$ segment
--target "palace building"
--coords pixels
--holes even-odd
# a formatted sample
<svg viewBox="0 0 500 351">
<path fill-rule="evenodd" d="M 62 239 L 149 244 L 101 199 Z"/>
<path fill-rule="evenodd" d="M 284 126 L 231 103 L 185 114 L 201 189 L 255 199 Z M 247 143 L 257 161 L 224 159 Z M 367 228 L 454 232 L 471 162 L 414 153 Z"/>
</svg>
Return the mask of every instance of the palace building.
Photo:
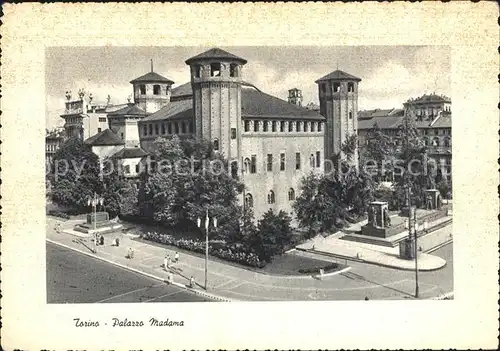
<svg viewBox="0 0 500 351">
<path fill-rule="evenodd" d="M 123 161 L 125 176 L 138 177 L 141 160 L 153 150 L 155 140 L 160 137 L 183 136 L 192 135 L 211 141 L 215 151 L 221 153 L 229 161 L 231 173 L 241 179 L 245 186 L 240 203 L 253 208 L 257 220 L 270 209 L 292 212 L 292 205 L 300 190 L 300 179 L 310 172 L 324 173 L 324 159 L 340 151 L 340 144 L 357 131 L 357 99 L 359 78 L 338 70 L 318 79 L 320 106 L 312 104 L 302 107 L 302 92 L 298 89 L 290 89 L 288 101 L 267 94 L 244 79 L 245 59 L 220 49 L 214 48 L 184 61 L 190 68 L 189 82 L 175 87 L 173 81 L 154 72 L 151 66 L 151 72 L 131 81 L 134 103 L 113 106 L 109 103 L 103 107 L 93 107 L 85 102 L 84 95 L 77 101 L 68 100 L 65 114 L 60 116 L 66 120 L 65 128 L 68 136 L 79 136 L 102 158 L 109 157 Z M 85 123 L 85 118 L 92 122 Z"/>
</svg>

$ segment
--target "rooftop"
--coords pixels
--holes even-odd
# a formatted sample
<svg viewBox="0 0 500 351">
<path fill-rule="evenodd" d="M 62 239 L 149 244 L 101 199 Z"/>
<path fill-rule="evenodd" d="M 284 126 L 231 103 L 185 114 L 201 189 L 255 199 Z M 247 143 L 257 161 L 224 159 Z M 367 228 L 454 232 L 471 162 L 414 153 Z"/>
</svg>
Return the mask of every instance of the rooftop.
<svg viewBox="0 0 500 351">
<path fill-rule="evenodd" d="M 171 80 L 156 73 L 152 71 L 146 74 L 131 81 L 129 82 L 132 84 L 143 82 L 153 82 L 164 83 L 173 84 L 175 83 Z"/>
<path fill-rule="evenodd" d="M 192 118 L 193 114 L 193 103 L 191 99 L 186 100 L 172 101 L 168 104 L 159 110 L 141 120 L 141 122 L 145 122 L 163 120 L 167 119 L 172 120 L 185 119 Z"/>
<path fill-rule="evenodd" d="M 437 102 L 447 103 L 451 103 L 451 99 L 443 95 L 439 95 L 434 93 L 432 94 L 425 94 L 420 97 L 414 99 L 410 99 L 405 103 L 410 104 L 421 104 Z"/>
<path fill-rule="evenodd" d="M 118 110 L 108 113 L 108 116 L 129 115 L 140 116 L 146 116 L 147 114 L 145 111 L 136 105 L 129 105 Z"/>
<path fill-rule="evenodd" d="M 139 147 L 136 147 L 132 148 L 124 148 L 119 151 L 111 156 L 113 158 L 120 159 L 137 158 L 141 158 L 148 155 L 148 153 L 141 148 Z"/>
<path fill-rule="evenodd" d="M 361 81 L 361 79 L 345 72 L 340 70 L 336 70 L 332 72 L 315 81 L 315 83 L 318 83 L 322 81 L 335 80 L 350 80 Z"/>
<path fill-rule="evenodd" d="M 124 145 L 124 141 L 109 129 L 105 129 L 105 130 L 85 140 L 84 143 L 88 145 L 95 146 L 118 145 Z"/>
<path fill-rule="evenodd" d="M 212 59 L 229 60 L 234 61 L 238 61 L 243 64 L 247 63 L 247 60 L 244 59 L 228 52 L 219 48 L 213 48 L 209 50 L 188 59 L 184 62 L 188 65 L 196 61 L 203 60 Z"/>
</svg>

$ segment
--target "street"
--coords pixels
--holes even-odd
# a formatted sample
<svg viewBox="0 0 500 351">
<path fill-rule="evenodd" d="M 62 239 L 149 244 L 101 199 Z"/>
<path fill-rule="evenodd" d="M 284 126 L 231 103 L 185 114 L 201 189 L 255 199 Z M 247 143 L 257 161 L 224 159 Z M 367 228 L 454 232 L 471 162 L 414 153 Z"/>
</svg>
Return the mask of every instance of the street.
<svg viewBox="0 0 500 351">
<path fill-rule="evenodd" d="M 207 301 L 207 299 L 177 287 L 127 270 L 63 247 L 47 242 L 46 246 L 47 282 L 47 303 L 120 303 L 143 302 L 196 302 Z"/>
</svg>

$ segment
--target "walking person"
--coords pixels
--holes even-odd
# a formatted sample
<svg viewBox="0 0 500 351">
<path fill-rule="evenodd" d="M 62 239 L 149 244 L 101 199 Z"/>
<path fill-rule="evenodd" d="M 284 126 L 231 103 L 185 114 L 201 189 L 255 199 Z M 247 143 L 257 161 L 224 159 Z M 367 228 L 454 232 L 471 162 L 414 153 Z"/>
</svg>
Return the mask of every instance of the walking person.
<svg viewBox="0 0 500 351">
<path fill-rule="evenodd" d="M 174 261 L 176 264 L 179 260 L 179 254 L 180 253 L 176 252 L 174 257 Z"/>
<path fill-rule="evenodd" d="M 168 261 L 168 256 L 165 256 L 164 261 L 164 268 L 167 272 L 168 268 L 168 264 L 169 266 Z"/>
</svg>

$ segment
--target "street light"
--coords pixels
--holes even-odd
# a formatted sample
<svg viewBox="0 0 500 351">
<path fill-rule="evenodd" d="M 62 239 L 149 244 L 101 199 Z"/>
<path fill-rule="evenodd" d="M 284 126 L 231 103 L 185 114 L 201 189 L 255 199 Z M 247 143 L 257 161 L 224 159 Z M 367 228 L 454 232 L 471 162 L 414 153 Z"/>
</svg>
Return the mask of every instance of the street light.
<svg viewBox="0 0 500 351">
<path fill-rule="evenodd" d="M 95 254 L 97 251 L 97 244 L 96 223 L 96 218 L 97 206 L 100 205 L 102 206 L 104 202 L 104 198 L 102 196 L 98 196 L 97 193 L 94 193 L 93 197 L 88 196 L 87 201 L 88 206 L 92 206 L 93 221 L 91 216 L 91 220 L 93 224 L 94 246 L 93 250 Z"/>
<path fill-rule="evenodd" d="M 415 253 L 415 280 L 416 284 L 415 289 L 415 298 L 419 299 L 419 292 L 418 271 L 418 247 L 417 220 L 417 210 L 415 206 L 414 217 L 414 243 L 415 249 L 414 247 Z"/>
<path fill-rule="evenodd" d="M 206 210 L 205 223 L 205 285 L 204 283 L 205 290 L 208 290 L 207 280 L 208 274 L 208 238 L 209 220 L 208 209 Z M 213 216 L 213 227 L 217 229 L 217 218 Z M 201 227 L 202 222 L 201 224 L 202 219 L 198 217 L 197 222 L 197 224 L 200 229 Z"/>
</svg>

